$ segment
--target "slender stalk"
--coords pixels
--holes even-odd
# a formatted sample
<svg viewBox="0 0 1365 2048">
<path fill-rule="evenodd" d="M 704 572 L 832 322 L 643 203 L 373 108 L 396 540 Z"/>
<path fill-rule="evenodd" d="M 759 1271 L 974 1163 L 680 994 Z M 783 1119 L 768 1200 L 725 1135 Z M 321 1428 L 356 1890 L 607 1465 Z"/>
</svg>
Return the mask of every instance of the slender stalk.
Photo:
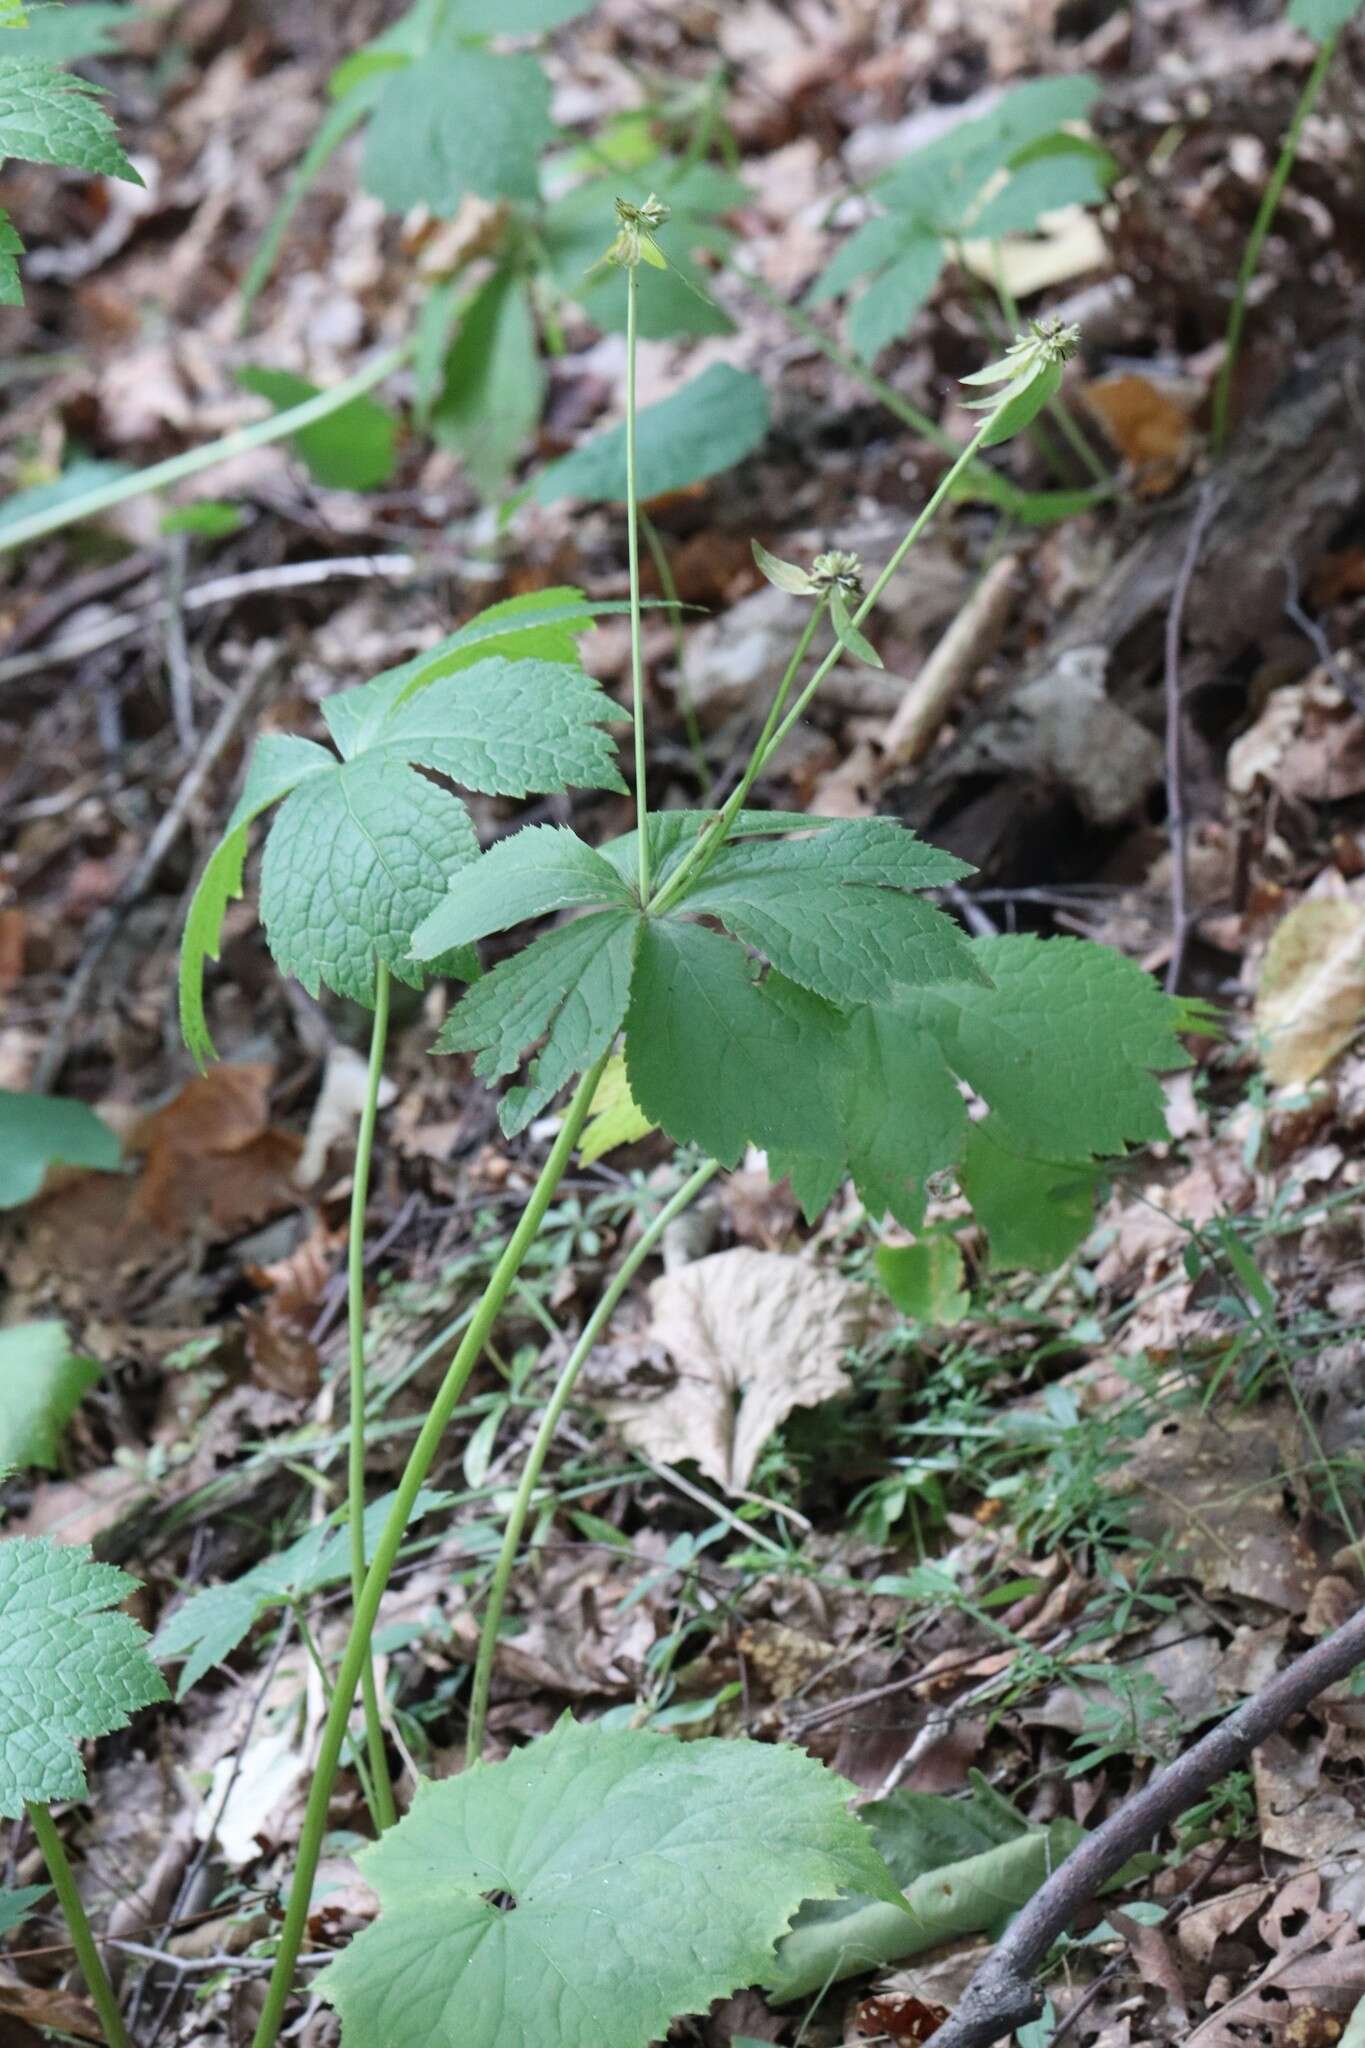
<svg viewBox="0 0 1365 2048">
<path fill-rule="evenodd" d="M 365 1227 L 372 1158 L 389 1023 L 391 984 L 388 966 L 378 961 L 367 1083 L 356 1146 L 348 1237 L 349 1429 L 348 1454 L 348 1512 L 353 1600 L 358 1603 L 366 1573 L 365 1538 Z M 372 1653 L 367 1645 L 362 1666 L 361 1685 L 372 1786 L 372 1815 L 380 1832 L 395 1823 L 397 1813 L 384 1736 Z"/>
<path fill-rule="evenodd" d="M 786 695 L 786 678 L 755 747 L 736 794 L 696 841 L 660 891 L 650 909 L 661 911 L 678 898 L 686 881 L 708 865 L 723 844 L 735 811 L 767 761 L 776 753 L 843 652 L 842 643 L 836 639 L 784 718 L 775 717 Z M 959 453 L 852 616 L 855 627 L 861 625 L 962 474 L 975 462 L 992 422 L 989 414 L 968 444 Z M 814 621 L 793 659 L 794 664 L 803 656 Z"/>
<path fill-rule="evenodd" d="M 473 1682 L 466 1752 L 466 1764 L 477 1762 L 482 1755 L 491 1676 L 507 1592 L 524 1531 L 529 1508 L 551 1444 L 579 1374 L 631 1280 L 673 1220 L 686 1209 L 719 1170 L 719 1162 L 711 1159 L 698 1168 L 679 1188 L 648 1225 L 616 1271 L 584 1327 L 557 1380 L 528 1453 L 507 1522 L 484 1617 Z"/>
<path fill-rule="evenodd" d="M 650 911 L 662 911 L 675 901 L 686 879 L 691 877 L 699 861 L 706 865 L 722 845 L 751 788 L 792 687 L 828 604 L 824 597 L 813 608 L 787 666 L 738 785 L 719 812 L 666 881 L 651 904 Z"/>
<path fill-rule="evenodd" d="M 688 682 L 686 667 L 686 643 L 682 625 L 682 605 L 662 538 L 648 514 L 640 513 L 640 527 L 656 571 L 664 599 L 668 606 L 674 636 L 677 695 L 704 802 L 710 803 L 713 780 Z"/>
<path fill-rule="evenodd" d="M 209 443 L 94 488 L 48 509 L 0 526 L 0 552 L 9 551 L 127 501 L 178 482 L 252 450 L 289 437 L 335 412 L 371 389 L 411 357 L 417 342 L 411 338 L 379 354 L 366 366 L 338 384 L 267 419 L 233 431 Z"/>
<path fill-rule="evenodd" d="M 58 1830 L 46 1805 L 31 1803 L 25 1809 L 40 1848 L 71 1937 L 72 1946 L 104 2031 L 108 2048 L 130 2048 L 115 1992 L 107 1976 Z"/>
<path fill-rule="evenodd" d="M 276 1958 L 252 2048 L 274 2048 L 289 1998 L 293 1973 L 303 1940 L 332 1791 L 352 1705 L 375 1622 L 417 1496 L 431 1468 L 447 1426 L 567 1168 L 587 1117 L 608 1056 L 603 1055 L 578 1083 L 559 1132 L 519 1220 L 493 1272 L 410 1453 L 355 1609 L 350 1634 L 335 1677 L 333 1697 L 322 1733 Z"/>
<path fill-rule="evenodd" d="M 638 881 L 641 906 L 649 901 L 651 867 L 647 828 L 648 817 L 646 741 L 642 645 L 636 443 L 637 431 L 636 373 L 637 369 L 638 281 L 635 265 L 627 267 L 626 465 L 627 483 L 627 516 L 635 792 L 638 847 Z"/>
<path fill-rule="evenodd" d="M 1249 289 L 1257 271 L 1262 250 L 1295 161 L 1304 126 L 1318 98 L 1337 45 L 1338 35 L 1332 35 L 1322 44 L 1297 103 L 1273 171 L 1263 193 L 1241 260 L 1225 338 L 1225 352 L 1213 398 L 1211 436 L 1214 454 L 1222 451 L 1227 433 L 1232 384 L 1245 321 Z"/>
</svg>

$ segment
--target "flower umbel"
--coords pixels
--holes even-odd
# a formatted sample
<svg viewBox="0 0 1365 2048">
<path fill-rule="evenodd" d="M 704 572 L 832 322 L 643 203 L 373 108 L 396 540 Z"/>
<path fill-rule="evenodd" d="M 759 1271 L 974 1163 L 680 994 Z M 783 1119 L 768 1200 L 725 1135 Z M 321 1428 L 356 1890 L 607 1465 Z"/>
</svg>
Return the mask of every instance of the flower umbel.
<svg viewBox="0 0 1365 2048">
<path fill-rule="evenodd" d="M 654 231 L 667 223 L 671 209 L 652 192 L 640 206 L 617 196 L 615 205 L 619 226 L 618 232 L 602 259 L 602 263 L 634 270 L 642 261 L 657 269 L 668 269 L 667 260 L 654 239 Z"/>
<path fill-rule="evenodd" d="M 981 445 L 989 446 L 1020 431 L 1055 394 L 1060 387 L 1064 366 L 1076 353 L 1080 343 L 1080 329 L 1052 317 L 1030 322 L 1028 332 L 1017 336 L 1000 359 L 962 379 L 965 384 L 1003 386 L 990 396 L 968 402 L 970 408 L 991 413 Z"/>
<path fill-rule="evenodd" d="M 829 592 L 836 588 L 847 598 L 861 598 L 863 587 L 861 559 L 854 553 L 844 550 L 832 550 L 819 555 L 813 559 L 810 575 L 812 587 L 817 592 Z"/>
</svg>

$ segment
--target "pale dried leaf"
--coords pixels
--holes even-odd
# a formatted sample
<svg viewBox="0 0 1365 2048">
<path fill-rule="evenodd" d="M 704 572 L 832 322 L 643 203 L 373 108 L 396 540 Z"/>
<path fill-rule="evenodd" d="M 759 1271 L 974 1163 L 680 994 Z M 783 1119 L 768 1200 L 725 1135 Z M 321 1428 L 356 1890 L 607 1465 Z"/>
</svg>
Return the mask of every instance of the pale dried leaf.
<svg viewBox="0 0 1365 2048">
<path fill-rule="evenodd" d="M 608 1406 L 629 1443 L 666 1462 L 689 1459 L 732 1493 L 746 1488 L 763 1445 L 795 1406 L 812 1406 L 849 1390 L 842 1356 L 863 1330 L 868 1306 L 867 1292 L 802 1258 L 738 1248 L 711 1256 L 657 1279 L 651 1288 L 651 1336 L 667 1348 L 679 1367 L 676 1383 L 657 1400 Z"/>
<path fill-rule="evenodd" d="M 1266 955 L 1256 999 L 1255 1020 L 1262 1042 L 1262 1060 L 1268 1079 L 1281 1086 L 1306 1085 L 1323 1072 L 1355 1036 L 1365 1015 L 1365 905 L 1347 898 L 1323 898 L 1300 903 L 1276 928 Z"/>
</svg>

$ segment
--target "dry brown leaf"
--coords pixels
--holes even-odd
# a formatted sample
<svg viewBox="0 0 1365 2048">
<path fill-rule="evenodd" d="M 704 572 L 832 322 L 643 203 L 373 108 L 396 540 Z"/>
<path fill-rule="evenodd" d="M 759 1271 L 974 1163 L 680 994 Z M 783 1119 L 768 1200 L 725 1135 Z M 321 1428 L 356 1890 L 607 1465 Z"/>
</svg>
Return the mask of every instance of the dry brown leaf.
<svg viewBox="0 0 1365 2048">
<path fill-rule="evenodd" d="M 1301 1460 L 1294 1418 L 1286 1406 L 1269 1406 L 1254 1413 L 1213 1416 L 1182 1414 L 1157 1423 L 1134 1448 L 1112 1484 L 1130 1500 L 1129 1527 L 1136 1541 L 1169 1545 L 1177 1566 L 1208 1595 L 1229 1592 L 1296 1615 L 1306 1612 L 1318 1575 L 1316 1560 L 1300 1528 L 1285 1513 L 1282 1475 Z"/>
<path fill-rule="evenodd" d="M 368 1062 L 358 1051 L 341 1041 L 329 1048 L 320 1087 L 294 1176 L 297 1186 L 310 1189 L 322 1178 L 331 1148 L 341 1142 L 353 1142 L 363 1110 L 368 1088 Z M 380 1080 L 379 1108 L 387 1108 L 397 1096 L 397 1084 L 387 1075 Z"/>
<path fill-rule="evenodd" d="M 291 1176 L 299 1155 L 299 1141 L 292 1133 L 270 1126 L 268 1092 L 273 1069 L 264 1064 L 217 1067 L 190 1082 L 144 1125 L 140 1141 L 148 1157 L 132 1203 L 132 1212 L 170 1237 L 183 1236 L 209 1225 L 224 1233 L 252 1225 L 296 1204 Z"/>
<path fill-rule="evenodd" d="M 1260 1920 L 1260 1932 L 1276 1957 L 1256 1979 L 1186 2036 L 1184 2048 L 1247 2048 L 1247 2042 L 1260 2038 L 1289 2042 L 1288 2027 L 1313 2012 L 1345 2019 L 1365 1988 L 1365 1944 L 1358 1940 L 1348 1912 L 1329 1913 L 1320 1908 L 1321 1886 L 1317 1873 L 1310 1871 L 1290 1880 Z"/>
<path fill-rule="evenodd" d="M 849 1390 L 841 1357 L 864 1328 L 868 1307 L 867 1292 L 803 1258 L 737 1248 L 707 1257 L 657 1279 L 651 1287 L 651 1336 L 668 1350 L 680 1368 L 674 1385 L 654 1401 L 610 1404 L 606 1411 L 631 1444 L 666 1462 L 689 1459 L 733 1494 L 746 1489 L 762 1446 L 794 1407 L 815 1405 Z"/>
<path fill-rule="evenodd" d="M 1275 1734 L 1253 1752 L 1252 1766 L 1263 1848 L 1320 1865 L 1348 1858 L 1357 1863 L 1365 1846 L 1365 1825 L 1350 1798 L 1324 1781 L 1325 1745 L 1319 1741 L 1306 1742 Z"/>
<path fill-rule="evenodd" d="M 27 2037 L 18 2026 L 30 2024 L 37 2028 L 96 2042 L 104 2041 L 104 2033 L 93 2006 L 82 1996 L 56 1988 L 43 1988 L 25 1983 L 6 1971 L 0 1978 L 0 2014 L 5 2017 L 4 2041 L 18 2048 Z M 11 2019 L 17 2023 L 12 2036 L 8 2023 Z"/>
<path fill-rule="evenodd" d="M 1158 496 L 1174 488 L 1189 459 L 1193 437 L 1189 412 L 1178 400 L 1142 375 L 1122 374 L 1091 381 L 1080 394 L 1120 456 L 1136 473 L 1135 488 L 1141 496 Z"/>
<path fill-rule="evenodd" d="M 1322 1073 L 1353 1039 L 1365 1018 L 1365 905 L 1349 897 L 1313 899 L 1295 906 L 1275 929 L 1263 964 L 1255 1003 L 1255 1022 L 1262 1041 L 1262 1061 L 1268 1078 L 1279 1086 L 1304 1086 Z"/>
<path fill-rule="evenodd" d="M 1303 682 L 1273 691 L 1255 723 L 1235 740 L 1228 752 L 1226 771 L 1227 786 L 1237 795 L 1249 795 L 1259 780 L 1276 792 L 1313 801 L 1339 801 L 1365 791 L 1365 721 L 1352 708 L 1342 690 L 1320 671 Z"/>
</svg>

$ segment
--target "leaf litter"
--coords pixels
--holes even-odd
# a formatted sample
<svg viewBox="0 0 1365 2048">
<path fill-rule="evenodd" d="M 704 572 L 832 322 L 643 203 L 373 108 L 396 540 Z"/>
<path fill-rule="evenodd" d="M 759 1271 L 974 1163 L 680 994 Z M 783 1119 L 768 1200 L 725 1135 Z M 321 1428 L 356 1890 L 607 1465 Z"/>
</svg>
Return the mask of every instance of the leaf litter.
<svg viewBox="0 0 1365 2048">
<path fill-rule="evenodd" d="M 1028 1828 L 1094 1824 L 1150 1768 L 1142 1697 L 1080 1664 L 1150 1676 L 1188 1718 L 1259 1683 L 1360 1594 L 1362 1505 L 1349 1454 L 1362 1422 L 1358 1196 L 1364 1092 L 1355 932 L 1363 720 L 1347 682 L 1360 588 L 1352 501 L 1299 578 L 1332 665 L 1280 606 L 1234 675 L 1202 654 L 1190 664 L 1202 753 L 1190 855 L 1206 950 L 1200 991 L 1232 1000 L 1228 1043 L 1205 1051 L 1186 1088 L 1191 1126 L 1143 1156 L 1051 1290 L 1010 1274 L 988 1276 L 989 1251 L 932 1185 L 929 1218 L 965 1261 L 971 1306 L 951 1330 L 867 1311 L 851 1211 L 808 1233 L 783 1185 L 766 1182 L 713 1218 L 713 1243 L 622 1306 L 617 1348 L 653 1362 L 654 1389 L 576 1410 L 517 1588 L 493 1706 L 501 1748 L 544 1729 L 569 1702 L 662 1728 L 726 1730 L 760 1722 L 842 1765 L 868 1792 L 974 1798 L 972 1770 L 1018 1803 Z M 7 1547 L 48 1527 L 151 1579 L 152 1620 L 177 1613 L 184 1583 L 229 1587 L 300 1540 L 336 1495 L 341 1345 L 328 1284 L 344 1224 L 355 1022 L 265 991 L 249 920 L 230 911 L 214 1024 L 230 1062 L 197 1082 L 172 1049 L 162 1010 L 166 936 L 188 867 L 165 872 L 113 953 L 62 1087 L 109 1115 L 129 1164 L 119 1176 L 55 1178 L 2 1232 L 8 1325 L 59 1321 L 97 1367 L 30 1418 L 29 1457 L 5 1487 Z M 1126 81 L 1107 27 L 951 7 L 890 37 L 870 9 L 722 9 L 720 44 L 738 69 L 729 115 L 759 199 L 745 218 L 748 254 L 795 294 L 839 245 L 834 154 L 906 147 L 898 129 L 1021 76 L 1083 65 L 1112 87 L 1106 138 L 1141 189 L 1116 188 L 1107 255 L 1052 231 L 1029 256 L 1144 280 L 1137 330 L 1105 357 L 1095 408 L 1158 507 L 1199 459 L 1214 242 L 1232 248 L 1255 199 L 1243 162 L 1277 132 L 1302 58 L 1289 33 L 1219 6 L 1160 18 Z M 1134 805 L 1161 777 L 1157 727 L 1139 654 L 1080 666 L 1068 691 L 1052 665 L 1011 739 L 977 743 L 985 717 L 1132 535 L 1106 510 L 1029 540 L 1017 613 L 964 671 L 916 786 L 888 768 L 880 747 L 893 707 L 874 693 L 830 696 L 831 709 L 778 765 L 773 802 L 882 807 L 949 841 L 984 871 L 980 914 L 1007 928 L 1041 915 L 1158 959 L 1168 917 L 1154 833 Z M 111 461 L 142 460 L 257 415 L 237 383 L 226 288 L 311 125 L 320 68 L 281 18 L 247 59 L 213 7 L 186 17 L 191 69 L 171 117 L 137 135 L 139 161 L 157 159 L 135 208 L 118 187 L 106 228 L 78 186 L 34 183 L 34 253 L 83 271 L 78 356 L 16 393 L 4 445 L 15 482 L 34 451 L 54 471 L 88 438 Z M 1108 1938 L 1091 1925 L 1052 1986 L 1059 2019 L 1117 1963 L 1074 2026 L 1081 2044 L 1332 2040 L 1361 1995 L 1357 1708 L 1348 1692 L 1320 1702 L 1252 1764 L 1252 1816 L 1228 1805 L 1180 1861 L 1124 1892 Z M 751 307 L 732 358 L 654 344 L 650 397 L 666 402 L 721 361 L 764 379 L 779 429 L 730 478 L 655 507 L 667 550 L 691 562 L 691 600 L 738 613 L 656 630 L 679 708 L 695 652 L 709 760 L 721 768 L 771 667 L 778 620 L 747 566 L 747 534 L 803 559 L 867 508 L 895 510 L 926 475 L 927 451 L 787 328 Z M 20 677 L 1 717 L 0 1086 L 32 1087 L 52 1012 L 95 913 L 110 897 L 184 769 L 154 664 L 138 642 L 53 694 Z M 428 1770 L 459 1784 L 454 1709 L 487 1579 L 491 1504 L 568 1330 L 587 1313 L 664 1154 L 641 1133 L 565 1195 L 543 1268 L 478 1382 L 442 1485 L 461 1491 L 460 1457 L 493 1415 L 493 1460 L 477 1498 L 452 1503 L 396 1605 L 387 1649 L 405 1739 Z M 421 1058 L 440 1017 L 412 1009 L 401 1025 L 402 1140 L 380 1157 L 371 1304 L 384 1319 L 382 1415 L 401 1431 L 543 1141 L 506 1145 L 469 1091 Z M 209 480 L 246 518 L 212 566 L 427 544 L 514 592 L 450 450 L 404 436 L 393 489 L 339 493 L 271 448 Z M 440 230 L 409 218 L 402 257 L 339 160 L 326 170 L 300 224 L 300 264 L 265 289 L 251 355 L 323 383 L 397 331 L 412 257 Z M 334 607 L 336 584 L 216 612 L 201 718 L 265 647 L 275 731 L 316 730 L 317 699 L 426 647 L 454 622 L 414 575 Z M 1342 209 L 1350 73 L 1308 142 L 1313 188 L 1285 214 L 1248 363 L 1267 402 L 1281 366 L 1313 355 L 1339 315 L 1322 222 Z M 555 90 L 579 119 L 626 112 L 639 62 L 692 63 L 682 23 L 608 3 L 596 11 L 606 57 L 566 39 Z M 890 677 L 915 675 L 979 568 L 972 512 L 893 620 Z M 610 596 L 620 524 L 609 507 L 528 510 L 526 558 L 537 581 L 586 572 Z M 257 1890 L 283 1874 L 296 1812 L 282 1795 L 209 1847 L 230 1916 L 249 1927 Z M 573 327 L 550 371 L 546 453 L 584 445 L 612 386 L 611 344 Z M 57 1934 L 41 1902 L 0 1984 L 7 2023 L 91 2035 L 89 2010 L 28 1954 Z M 963 362 L 956 308 L 923 316 L 881 368 L 935 414 Z M 224 1703 L 262 1688 L 274 1624 L 255 1608 L 191 1721 L 161 1724 L 179 1763 Z M 899 2039 L 908 1999 L 895 1976 L 848 1980 L 804 2036 Z M 135 616 L 148 647 L 161 568 L 131 560 L 37 639 Z M 255 1763 L 305 1753 L 304 1659 L 287 1655 L 262 1734 L 232 1738 Z M 35 558 L 9 589 L 7 623 L 39 628 L 60 564 Z M 181 2025 L 182 2038 L 244 2040 L 239 1995 L 222 1984 Z M 792 2042 L 802 2012 L 754 1994 L 726 2035 Z M 575 799 L 573 822 L 595 842 L 626 828 L 614 800 Z M 564 814 L 477 798 L 484 837 L 516 821 L 563 824 Z M 204 848 L 232 808 L 235 754 L 193 830 Z M 45 350 L 78 320 L 37 268 Z M 1179 1898 L 1201 1871 L 1209 1888 L 1154 1929 L 1125 1910 Z M 136 342 L 141 307 L 164 307 L 176 337 L 153 351 Z M 118 516 L 123 547 L 160 545 L 146 506 Z M 750 615 L 768 637 L 707 668 Z M 124 1738 L 88 1751 L 112 1791 Z M 1078 1736 L 1118 1746 L 1073 1774 Z M 142 63 L 164 32 L 149 19 L 130 31 Z M 693 802 L 680 751 L 657 764 Z M 304 1609 L 327 1646 L 325 1585 Z M 787 201 L 794 148 L 809 204 Z"/>
</svg>

